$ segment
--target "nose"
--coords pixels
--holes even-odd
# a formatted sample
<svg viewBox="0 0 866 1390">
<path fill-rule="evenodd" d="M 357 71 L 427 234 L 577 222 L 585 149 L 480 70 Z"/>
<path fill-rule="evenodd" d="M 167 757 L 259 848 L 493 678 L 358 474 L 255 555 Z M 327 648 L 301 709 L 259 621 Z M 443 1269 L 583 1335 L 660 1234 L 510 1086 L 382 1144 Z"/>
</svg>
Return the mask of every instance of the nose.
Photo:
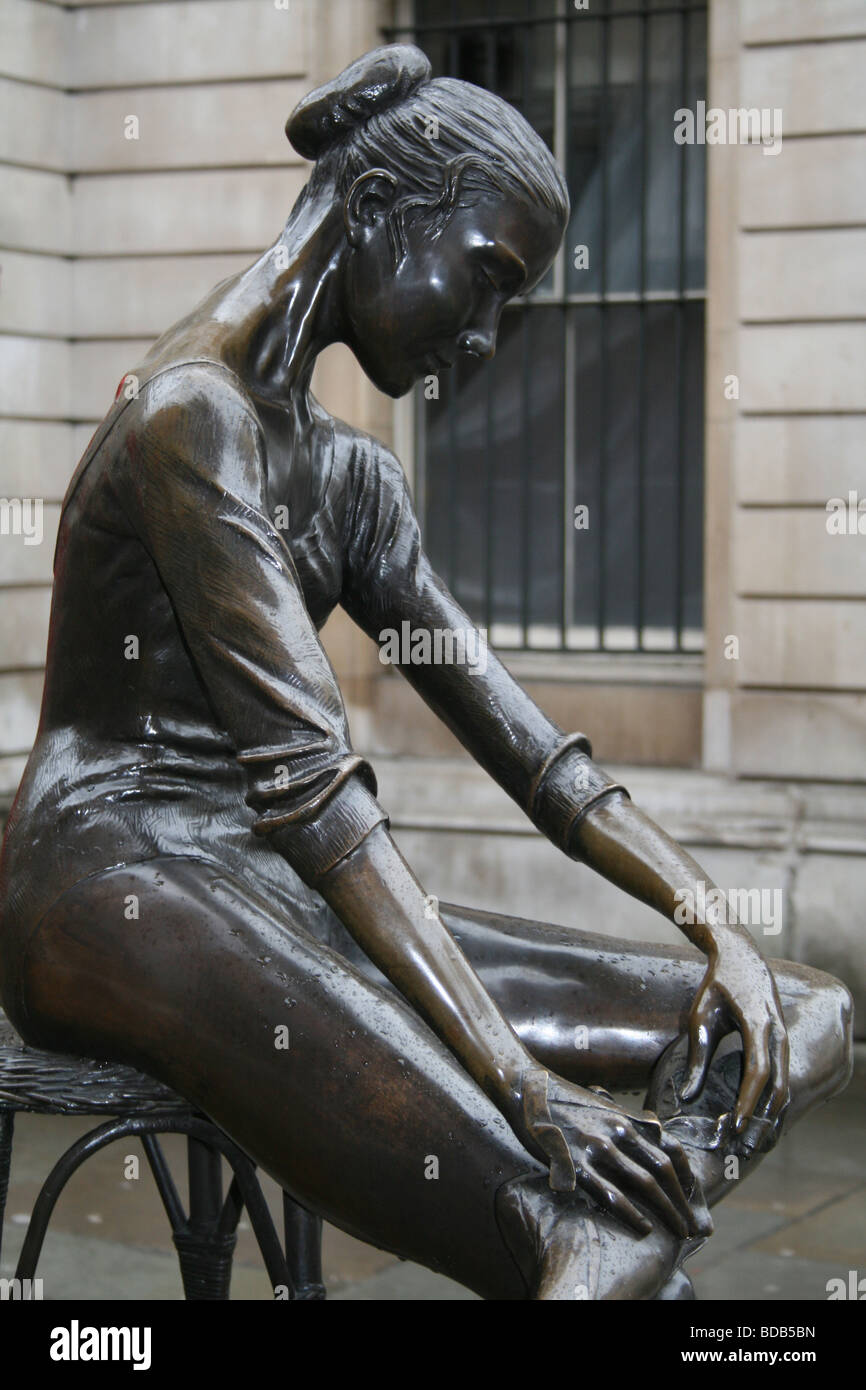
<svg viewBox="0 0 866 1390">
<path fill-rule="evenodd" d="M 459 350 L 488 361 L 494 357 L 496 345 L 496 333 L 495 329 L 486 330 L 474 329 L 463 332 L 458 341 Z"/>
</svg>

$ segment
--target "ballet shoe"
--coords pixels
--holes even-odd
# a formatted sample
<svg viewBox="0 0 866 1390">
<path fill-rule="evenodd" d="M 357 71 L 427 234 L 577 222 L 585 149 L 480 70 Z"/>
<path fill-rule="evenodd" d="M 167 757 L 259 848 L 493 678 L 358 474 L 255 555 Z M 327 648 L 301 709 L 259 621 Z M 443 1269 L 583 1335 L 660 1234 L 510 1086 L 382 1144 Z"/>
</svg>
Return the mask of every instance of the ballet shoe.
<svg viewBox="0 0 866 1390">
<path fill-rule="evenodd" d="M 526 1174 L 503 1185 L 496 1195 L 496 1212 L 500 1232 L 519 1269 L 530 1301 L 630 1301 L 687 1297 L 683 1281 L 678 1278 L 680 1265 L 707 1241 L 705 1234 L 679 1239 L 656 1219 L 651 1232 L 642 1237 L 632 1233 L 613 1217 L 593 1207 L 581 1194 L 553 1192 L 545 1174 Z"/>
<path fill-rule="evenodd" d="M 663 1051 L 653 1070 L 644 1104 L 647 1109 L 658 1115 L 666 1132 L 676 1138 L 686 1149 L 717 1150 L 746 1159 L 769 1151 L 778 1140 L 779 1122 L 753 1116 L 746 1127 L 738 1133 L 735 1127 L 734 1112 L 740 1088 L 743 1068 L 742 1040 L 734 1033 L 723 1040 L 716 1051 L 701 1093 L 691 1102 L 682 1101 L 682 1092 L 688 1073 L 689 1038 L 683 1033 Z"/>
</svg>

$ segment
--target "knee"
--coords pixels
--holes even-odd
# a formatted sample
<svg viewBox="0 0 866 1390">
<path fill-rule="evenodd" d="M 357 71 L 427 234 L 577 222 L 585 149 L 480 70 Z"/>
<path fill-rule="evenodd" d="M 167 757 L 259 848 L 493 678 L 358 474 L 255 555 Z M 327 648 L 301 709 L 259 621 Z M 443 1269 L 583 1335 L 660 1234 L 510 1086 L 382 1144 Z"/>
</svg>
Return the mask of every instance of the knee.
<svg viewBox="0 0 866 1390">
<path fill-rule="evenodd" d="M 825 1016 L 825 1034 L 831 1066 L 831 1073 L 827 1080 L 830 1087 L 828 1094 L 832 1095 L 842 1090 L 850 1081 L 853 1070 L 853 1032 L 854 1002 L 850 991 L 839 979 L 822 973 L 822 981 L 820 995 Z"/>
<path fill-rule="evenodd" d="M 816 1098 L 828 1099 L 842 1091 L 851 1079 L 853 1065 L 853 1024 L 854 1004 L 850 991 L 841 981 L 826 972 L 814 969 L 805 969 L 803 973 L 807 984 L 806 998 L 800 1001 L 806 1005 L 799 1013 L 796 1043 L 803 1052 L 811 1082 L 816 1090 Z"/>
</svg>

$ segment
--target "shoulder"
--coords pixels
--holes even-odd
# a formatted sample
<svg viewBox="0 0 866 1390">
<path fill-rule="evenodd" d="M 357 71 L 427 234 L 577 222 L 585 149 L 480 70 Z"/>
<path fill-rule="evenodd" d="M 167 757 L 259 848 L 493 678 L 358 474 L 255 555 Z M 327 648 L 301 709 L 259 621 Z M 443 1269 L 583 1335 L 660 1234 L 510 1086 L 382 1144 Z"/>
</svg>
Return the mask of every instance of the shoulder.
<svg viewBox="0 0 866 1390">
<path fill-rule="evenodd" d="M 343 545 L 349 585 L 359 591 L 373 576 L 380 591 L 394 578 L 405 575 L 419 563 L 422 552 L 421 537 L 408 482 L 401 464 L 391 449 L 372 435 L 335 419 L 335 463 L 343 479 L 344 496 L 343 523 Z"/>
<path fill-rule="evenodd" d="M 406 504 L 411 504 L 408 482 L 401 464 L 391 449 L 374 436 L 335 418 L 332 422 L 334 433 L 334 456 L 336 468 L 347 484 L 351 495 L 357 502 L 365 499 L 372 501 L 389 497 Z"/>
<path fill-rule="evenodd" d="M 256 411 L 238 376 L 214 363 L 190 362 L 173 365 L 144 380 L 127 415 L 124 433 L 129 450 L 158 473 L 185 467 L 201 470 L 227 490 L 257 491 L 265 454 L 263 434 Z"/>
<path fill-rule="evenodd" d="M 182 434 L 188 429 L 208 431 L 258 427 L 258 418 L 251 399 L 237 374 L 217 363 L 195 361 L 178 363 L 160 370 L 140 386 L 138 398 L 138 422 L 146 428 L 167 430 L 176 429 Z"/>
</svg>

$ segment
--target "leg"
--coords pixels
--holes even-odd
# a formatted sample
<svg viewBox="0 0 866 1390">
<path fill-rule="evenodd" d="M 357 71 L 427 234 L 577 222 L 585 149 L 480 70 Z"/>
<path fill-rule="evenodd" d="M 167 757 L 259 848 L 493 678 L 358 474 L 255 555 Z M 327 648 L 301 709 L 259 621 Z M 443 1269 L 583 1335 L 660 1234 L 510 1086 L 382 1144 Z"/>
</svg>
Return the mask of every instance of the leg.
<svg viewBox="0 0 866 1390">
<path fill-rule="evenodd" d="M 535 1057 L 553 1070 L 573 1081 L 619 1089 L 645 1088 L 660 1053 L 684 1031 L 688 1013 L 705 970 L 705 957 L 693 948 L 633 942 L 445 905 L 442 909 L 444 919 L 489 990 Z M 791 1042 L 789 1122 L 844 1088 L 850 1076 L 852 1000 L 843 984 L 823 972 L 785 960 L 770 961 L 782 1002 Z"/>
<path fill-rule="evenodd" d="M 705 958 L 694 949 L 621 942 L 611 938 L 446 906 L 442 914 L 488 988 L 532 1052 L 550 1068 L 581 1084 L 602 1084 L 613 1089 L 645 1088 L 661 1053 L 684 1032 L 687 1016 L 705 969 Z M 791 1102 L 784 1120 L 784 1129 L 817 1104 L 837 1094 L 851 1078 L 853 1001 L 844 985 L 825 973 L 782 960 L 771 962 L 789 1031 Z M 764 1154 L 686 1146 L 690 1163 L 710 1203 L 720 1200 L 761 1161 Z M 687 1297 L 690 1287 L 680 1270 L 678 1289 L 672 1279 L 661 1297 Z M 710 1086 L 692 1111 L 711 1113 Z M 553 1288 L 562 1288 L 555 1260 L 551 1260 Z M 635 1289 L 636 1269 L 628 1288 Z M 527 1203 L 523 1191 L 517 1200 Z"/>
<path fill-rule="evenodd" d="M 489 990 L 535 1057 L 556 1072 L 580 1084 L 601 1084 L 614 1090 L 646 1089 L 661 1053 L 684 1032 L 688 1013 L 705 971 L 706 959 L 695 948 L 624 942 L 605 936 L 442 904 L 442 917 Z M 785 1125 L 841 1090 L 850 1078 L 852 1005 L 847 989 L 831 976 L 790 962 L 771 962 L 783 1005 L 791 1043 L 790 1079 L 792 1098 Z M 690 1149 L 690 1161 L 711 1202 L 720 1199 L 760 1160 L 760 1155 L 740 1160 L 732 1171 L 727 1151 Z M 346 934 L 338 946 L 367 974 L 383 979 Z"/>
<path fill-rule="evenodd" d="M 705 958 L 693 948 L 618 941 L 607 937 L 446 906 L 442 914 L 484 982 L 530 1050 L 551 1069 L 580 1084 L 600 1084 L 613 1089 L 645 1088 L 662 1051 L 684 1032 L 687 1016 L 705 969 Z M 852 998 L 844 986 L 826 973 L 784 960 L 771 961 L 789 1031 L 791 1100 L 783 1128 L 844 1088 L 851 1076 Z M 724 1195 L 761 1160 L 758 1154 L 729 1165 L 727 1150 L 695 1153 L 693 1163 L 711 1203 Z"/>
<path fill-rule="evenodd" d="M 360 1238 L 444 1272 L 488 1298 L 525 1298 L 526 1283 L 499 1226 L 495 1195 L 502 1184 L 543 1169 L 524 1151 L 503 1118 L 422 1022 L 398 997 L 362 977 L 349 963 L 269 908 L 242 884 L 199 860 L 159 859 L 93 876 L 63 895 L 36 930 L 21 963 L 22 997 L 17 1026 L 34 1045 L 126 1061 L 171 1085 L 214 1120 L 293 1197 Z M 127 921 L 126 910 L 137 899 L 137 919 Z M 431 1180 L 431 1158 L 438 1161 L 438 1180 Z"/>
</svg>

